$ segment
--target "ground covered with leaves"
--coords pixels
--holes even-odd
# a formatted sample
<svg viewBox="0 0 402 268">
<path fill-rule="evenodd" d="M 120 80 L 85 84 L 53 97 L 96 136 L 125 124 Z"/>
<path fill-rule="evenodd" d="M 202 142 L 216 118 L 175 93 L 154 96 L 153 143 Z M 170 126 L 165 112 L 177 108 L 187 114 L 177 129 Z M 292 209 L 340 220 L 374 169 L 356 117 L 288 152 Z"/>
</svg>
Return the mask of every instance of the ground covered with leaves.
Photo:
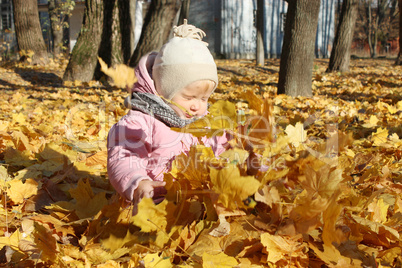
<svg viewBox="0 0 402 268">
<path fill-rule="evenodd" d="M 63 83 L 61 79 L 66 62 L 60 59 L 44 67 L 32 67 L 15 63 L 3 63 L 0 69 L 0 181 L 1 185 L 0 224 L 0 262 L 2 266 L 29 267 L 402 267 L 402 68 L 387 60 L 352 60 L 350 73 L 324 73 L 328 61 L 319 59 L 315 62 L 313 80 L 313 98 L 294 98 L 275 94 L 280 60 L 268 60 L 266 67 L 256 67 L 252 61 L 218 60 L 220 85 L 212 97 L 208 119 L 188 126 L 185 130 L 198 136 L 218 134 L 223 129 L 233 135 L 230 149 L 217 158 L 208 147 L 201 145 L 191 148 L 189 155 L 181 155 L 173 162 L 171 172 L 165 175 L 167 192 L 165 200 L 157 205 L 147 198 L 140 202 L 137 215 L 132 216 L 132 206 L 119 199 L 108 181 L 106 166 L 106 139 L 109 128 L 126 113 L 123 102 L 127 92 L 100 82 L 83 83 L 79 81 Z"/>
</svg>

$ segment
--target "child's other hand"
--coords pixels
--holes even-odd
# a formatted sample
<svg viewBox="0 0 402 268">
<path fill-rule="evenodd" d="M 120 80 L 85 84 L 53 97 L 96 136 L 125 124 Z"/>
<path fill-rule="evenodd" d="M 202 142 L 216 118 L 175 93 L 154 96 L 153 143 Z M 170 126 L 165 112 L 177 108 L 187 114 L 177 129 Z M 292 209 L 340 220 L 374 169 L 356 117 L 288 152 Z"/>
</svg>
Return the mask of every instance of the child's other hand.
<svg viewBox="0 0 402 268">
<path fill-rule="evenodd" d="M 167 184 L 163 181 L 158 181 L 144 180 L 140 182 L 139 183 L 137 188 L 134 192 L 133 200 L 135 200 L 139 203 L 142 198 L 153 198 L 154 196 L 158 196 L 162 191 L 163 193 L 163 187 Z"/>
</svg>

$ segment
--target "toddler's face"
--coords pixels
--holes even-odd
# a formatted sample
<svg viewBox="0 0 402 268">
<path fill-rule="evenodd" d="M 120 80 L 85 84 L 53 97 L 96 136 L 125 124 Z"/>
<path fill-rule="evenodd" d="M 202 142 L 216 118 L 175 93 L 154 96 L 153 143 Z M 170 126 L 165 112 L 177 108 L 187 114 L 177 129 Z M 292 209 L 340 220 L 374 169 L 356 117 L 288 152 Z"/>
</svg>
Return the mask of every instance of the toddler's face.
<svg viewBox="0 0 402 268">
<path fill-rule="evenodd" d="M 180 118 L 184 119 L 188 119 L 194 117 L 200 117 L 206 114 L 208 100 L 214 89 L 215 85 L 214 81 L 206 80 L 197 81 L 190 84 L 181 90 L 171 99 L 173 103 L 175 103 L 179 105 L 187 111 L 184 111 L 176 105 L 172 104 L 170 105 L 175 111 Z"/>
</svg>

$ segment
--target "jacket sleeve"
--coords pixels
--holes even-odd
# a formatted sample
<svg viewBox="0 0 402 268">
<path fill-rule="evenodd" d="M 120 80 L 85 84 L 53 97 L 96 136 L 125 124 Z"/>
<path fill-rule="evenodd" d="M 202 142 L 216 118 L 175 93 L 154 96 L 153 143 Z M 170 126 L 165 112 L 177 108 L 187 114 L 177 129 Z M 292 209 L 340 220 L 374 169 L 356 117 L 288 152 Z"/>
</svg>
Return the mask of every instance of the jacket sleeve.
<svg viewBox="0 0 402 268">
<path fill-rule="evenodd" d="M 140 181 L 145 180 L 151 180 L 147 173 L 148 157 L 152 148 L 150 140 L 151 136 L 147 133 L 149 129 L 142 124 L 135 121 L 127 122 L 127 118 L 126 121 L 122 120 L 113 126 L 109 132 L 108 137 L 108 161 L 107 166 L 109 179 L 112 185 L 120 195 L 130 201 L 133 201 L 133 194 Z"/>
</svg>

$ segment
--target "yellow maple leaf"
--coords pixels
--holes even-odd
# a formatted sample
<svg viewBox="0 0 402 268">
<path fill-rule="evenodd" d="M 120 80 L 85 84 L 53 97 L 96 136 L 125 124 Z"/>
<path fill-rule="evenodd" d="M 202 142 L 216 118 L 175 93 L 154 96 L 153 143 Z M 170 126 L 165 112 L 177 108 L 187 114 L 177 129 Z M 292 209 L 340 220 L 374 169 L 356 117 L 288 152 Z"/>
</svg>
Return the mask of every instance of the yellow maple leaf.
<svg viewBox="0 0 402 268">
<path fill-rule="evenodd" d="M 402 111 L 402 101 L 399 101 L 396 105 L 398 110 L 401 111 Z"/>
<path fill-rule="evenodd" d="M 120 248 L 116 250 L 113 252 L 108 252 L 107 250 L 103 249 L 101 245 L 98 243 L 94 244 L 88 249 L 84 251 L 86 259 L 88 259 L 89 262 L 93 264 L 100 264 L 105 263 L 111 260 L 117 259 L 126 254 L 131 250 L 127 248 Z"/>
<path fill-rule="evenodd" d="M 215 169 L 211 168 L 210 173 L 211 181 L 213 185 L 212 190 L 219 194 L 218 201 L 225 207 L 229 209 L 246 208 L 243 202 L 246 198 L 254 194 L 258 189 L 261 183 L 252 176 L 240 176 L 240 172 L 238 168 L 235 164 L 229 164 L 228 166 L 221 169 Z"/>
<path fill-rule="evenodd" d="M 400 235 L 397 230 L 394 229 L 383 224 L 371 221 L 371 220 L 354 215 L 352 215 L 353 220 L 356 222 L 356 227 L 359 228 L 360 232 L 365 233 L 363 232 L 370 233 L 371 236 L 373 232 L 382 237 L 384 237 L 384 236 L 389 240 L 393 241 L 398 240 L 400 239 Z"/>
<path fill-rule="evenodd" d="M 315 254 L 317 254 L 318 258 L 325 262 L 327 264 L 332 266 L 329 267 L 361 267 L 362 261 L 357 259 L 353 259 L 343 256 L 342 255 L 335 247 L 326 245 L 326 244 L 323 245 L 324 251 L 321 251 L 317 246 L 312 243 L 309 243 L 309 247 L 313 250 Z"/>
<path fill-rule="evenodd" d="M 35 225 L 35 229 L 33 233 L 36 246 L 37 246 L 41 253 L 41 259 L 46 261 L 47 260 L 54 262 L 55 261 L 57 257 L 57 253 L 59 252 L 59 247 L 57 243 L 56 238 L 52 235 L 53 233 L 52 231 L 46 228 L 42 225 L 36 222 L 35 221 L 34 227 Z"/>
<path fill-rule="evenodd" d="M 369 119 L 368 123 L 363 124 L 364 127 L 369 128 L 377 126 L 377 125 L 379 121 L 379 120 L 375 115 L 371 115 Z"/>
<path fill-rule="evenodd" d="M 132 68 L 124 64 L 118 64 L 113 68 L 108 68 L 107 64 L 99 57 L 98 58 L 99 62 L 101 66 L 101 71 L 113 79 L 113 83 L 116 87 L 123 88 L 131 88 L 137 80 L 134 68 Z"/>
<path fill-rule="evenodd" d="M 68 159 L 72 160 L 72 161 L 76 159 L 76 152 L 75 152 L 71 150 L 67 150 L 58 144 L 54 142 L 50 142 L 45 145 L 43 149 L 39 154 L 42 159 L 45 160 L 55 163 L 63 164 Z"/>
<path fill-rule="evenodd" d="M 144 257 L 143 261 L 144 259 L 145 268 L 154 268 L 152 267 L 169 268 L 174 267 L 170 260 L 170 257 L 166 257 L 164 258 L 159 256 L 158 253 L 154 253 L 152 254 L 148 254 Z"/>
<path fill-rule="evenodd" d="M 227 150 L 219 155 L 219 158 L 223 158 L 228 160 L 229 163 L 235 163 L 240 164 L 244 163 L 247 159 L 249 155 L 249 152 L 245 150 L 237 148 L 235 148 Z"/>
<path fill-rule="evenodd" d="M 328 165 L 323 165 L 321 161 L 317 160 L 313 162 L 302 167 L 302 171 L 304 175 L 299 176 L 299 180 L 304 189 L 307 190 L 308 194 L 314 196 L 319 195 L 324 198 L 330 198 L 336 190 L 339 189 L 339 184 L 343 179 L 342 174 L 342 170 Z"/>
<path fill-rule="evenodd" d="M 101 240 L 101 242 L 102 246 L 108 249 L 112 252 L 116 251 L 118 249 L 123 247 L 128 243 L 133 241 L 137 241 L 138 237 L 135 235 L 133 233 L 132 235 L 128 229 L 125 237 L 120 237 L 113 234 L 109 234 L 111 235 L 107 238 Z"/>
<path fill-rule="evenodd" d="M 375 146 L 379 146 L 387 142 L 388 133 L 388 129 L 384 129 L 380 127 L 380 129 L 379 127 L 375 133 L 372 133 L 372 137 L 373 145 Z"/>
<path fill-rule="evenodd" d="M 11 122 L 7 121 L 0 120 L 0 132 L 6 132 L 8 129 L 10 125 L 10 123 Z"/>
<path fill-rule="evenodd" d="M 307 140 L 307 131 L 304 130 L 304 127 L 302 123 L 298 122 L 297 122 L 295 126 L 291 125 L 288 125 L 285 130 L 286 135 L 287 133 L 288 141 L 291 143 L 297 148 L 301 145 L 300 144 Z"/>
<path fill-rule="evenodd" d="M 13 179 L 15 180 L 8 181 L 9 187 L 8 191 L 7 189 L 7 194 L 12 201 L 16 204 L 20 204 L 22 203 L 28 198 L 38 193 L 38 184 L 35 180 L 31 179 L 27 179 L 24 184 L 21 180 Z"/>
<path fill-rule="evenodd" d="M 73 235 L 75 235 L 74 229 L 66 223 L 50 215 L 47 215 L 39 214 L 29 218 L 34 221 L 39 222 L 53 226 L 53 227 L 57 233 L 58 232 L 62 233 L 62 236 L 67 236 L 68 234 Z"/>
<path fill-rule="evenodd" d="M 16 231 L 9 236 L 1 236 L 0 239 L 0 248 L 1 250 L 4 246 L 8 246 L 12 249 L 16 251 L 20 251 L 18 246 L 20 241 L 23 239 L 23 234 L 17 229 Z"/>
<path fill-rule="evenodd" d="M 0 167 L 0 178 L 1 186 L 6 186 L 3 183 L 9 180 L 10 180 L 10 178 L 8 174 L 7 170 L 2 164 Z"/>
<path fill-rule="evenodd" d="M 208 163 L 216 160 L 215 156 L 211 148 L 203 145 L 197 145 L 191 147 L 189 152 L 187 154 L 183 153 L 176 157 L 172 164 L 172 169 L 170 173 L 178 180 L 182 177 L 186 178 L 194 189 L 198 188 L 202 188 L 202 185 L 206 182 L 208 175 Z M 184 190 L 182 189 L 176 189 L 179 190 Z"/>
<path fill-rule="evenodd" d="M 341 239 L 336 231 L 336 223 L 339 215 L 342 209 L 342 206 L 337 203 L 336 200 L 340 193 L 340 191 L 338 191 L 338 193 L 332 196 L 328 206 L 326 210 L 323 213 L 323 220 L 324 224 L 322 234 L 322 239 L 325 245 L 332 246 L 333 241 L 334 242 L 340 245 Z"/>
<path fill-rule="evenodd" d="M 100 151 L 92 155 L 86 159 L 86 165 L 89 166 L 102 165 L 100 166 L 106 167 L 107 163 L 107 151 Z"/>
<path fill-rule="evenodd" d="M 77 216 L 81 218 L 81 219 L 91 217 L 97 214 L 104 206 L 108 204 L 108 202 L 105 196 L 105 192 L 101 192 L 95 195 L 90 185 L 88 180 L 80 180 L 76 188 L 69 190 L 70 194 L 76 201 L 73 207 Z"/>
<path fill-rule="evenodd" d="M 143 198 L 138 205 L 138 212 L 133 218 L 133 222 L 136 226 L 140 227 L 142 232 L 150 232 L 154 231 L 165 230 L 167 225 L 166 214 L 167 216 L 166 206 L 169 201 L 165 200 L 157 205 L 156 206 L 151 198 Z"/>
<path fill-rule="evenodd" d="M 373 222 L 383 223 L 387 221 L 387 217 L 389 205 L 388 204 L 384 204 L 384 200 L 381 198 L 379 199 L 374 199 L 368 206 L 368 210 L 366 211 L 370 212 L 370 220 L 375 221 Z"/>
<path fill-rule="evenodd" d="M 181 132 L 191 133 L 195 136 L 200 137 L 205 136 L 209 137 L 222 135 L 224 130 L 230 130 L 234 132 L 237 127 L 237 120 L 236 105 L 228 101 L 220 100 L 211 105 L 209 109 L 209 113 L 204 117 L 190 124 L 183 128 L 171 128 L 174 130 Z"/>
<path fill-rule="evenodd" d="M 222 252 L 218 254 L 213 255 L 206 252 L 204 252 L 202 256 L 203 268 L 223 268 L 234 267 L 238 265 L 238 261 L 233 257 L 229 256 Z"/>
<path fill-rule="evenodd" d="M 398 110 L 395 106 L 387 104 L 386 105 L 386 106 L 388 110 L 389 113 L 391 114 L 395 114 Z"/>
<path fill-rule="evenodd" d="M 262 110 L 260 115 L 249 117 L 249 121 L 251 124 L 250 130 L 248 136 L 255 138 L 258 140 L 264 140 L 270 142 L 274 142 L 276 133 L 275 124 L 275 120 L 273 114 L 273 104 L 267 99 L 265 99 L 262 105 Z"/>
<path fill-rule="evenodd" d="M 16 113 L 18 114 L 12 114 L 12 121 L 15 125 L 16 123 L 22 125 L 23 125 L 27 123 L 27 118 L 24 114 L 20 113 Z"/>
<path fill-rule="evenodd" d="M 277 235 L 272 235 L 268 233 L 263 233 L 261 236 L 261 244 L 265 247 L 267 252 L 268 252 L 268 256 L 267 261 L 274 264 L 279 261 L 284 259 L 295 258 L 307 259 L 308 258 L 305 252 L 306 244 L 298 241 L 302 236 L 298 236 L 291 238 L 284 237 Z"/>
</svg>

